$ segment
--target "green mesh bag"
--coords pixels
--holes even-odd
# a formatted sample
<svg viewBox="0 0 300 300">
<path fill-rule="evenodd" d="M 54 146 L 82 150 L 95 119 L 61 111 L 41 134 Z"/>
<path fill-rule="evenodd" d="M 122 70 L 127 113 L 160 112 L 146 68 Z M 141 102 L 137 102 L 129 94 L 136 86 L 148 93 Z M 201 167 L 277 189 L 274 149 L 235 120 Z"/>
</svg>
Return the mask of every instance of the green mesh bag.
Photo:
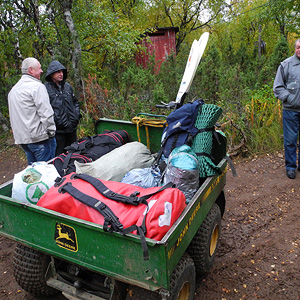
<svg viewBox="0 0 300 300">
<path fill-rule="evenodd" d="M 203 104 L 202 109 L 200 107 L 198 114 L 195 124 L 196 129 L 204 130 L 199 132 L 194 139 L 191 148 L 195 153 L 199 153 L 198 157 L 199 165 L 199 176 L 202 178 L 215 175 L 220 173 L 220 168 L 212 161 L 211 156 L 213 145 L 213 131 L 209 130 L 205 131 L 205 129 L 213 128 L 218 119 L 222 113 L 222 109 L 216 105 L 210 104 Z"/>
</svg>

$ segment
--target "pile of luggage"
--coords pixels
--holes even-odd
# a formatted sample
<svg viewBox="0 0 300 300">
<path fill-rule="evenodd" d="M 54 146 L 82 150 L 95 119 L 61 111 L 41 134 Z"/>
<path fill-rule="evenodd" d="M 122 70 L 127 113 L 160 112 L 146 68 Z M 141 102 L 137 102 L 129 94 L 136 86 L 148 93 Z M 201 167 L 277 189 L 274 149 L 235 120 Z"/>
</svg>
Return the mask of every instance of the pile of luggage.
<svg viewBox="0 0 300 300">
<path fill-rule="evenodd" d="M 220 132 L 215 130 L 215 123 L 223 111 L 215 105 L 205 104 L 200 99 L 191 103 L 187 103 L 167 116 L 167 126 L 163 132 L 160 152 L 154 154 L 142 143 L 131 140 L 127 132 L 123 130 L 107 131 L 93 136 L 82 138 L 68 147 L 47 166 L 55 169 L 52 173 L 51 184 L 46 183 L 48 190 L 37 193 L 36 188 L 32 188 L 31 202 L 25 197 L 28 202 L 65 214 L 102 225 L 105 231 L 115 231 L 124 234 L 130 233 L 139 234 L 142 238 L 161 239 L 174 223 L 191 200 L 198 189 L 201 181 L 205 178 L 219 173 L 218 163 L 226 154 L 226 137 Z M 13 185 L 13 198 L 16 193 L 18 182 Z M 20 173 L 18 181 L 23 180 L 25 170 Z M 215 151 L 216 147 L 222 143 L 222 150 Z M 147 257 L 145 248 L 143 256 Z M 27 168 L 35 169 L 36 165 Z"/>
</svg>

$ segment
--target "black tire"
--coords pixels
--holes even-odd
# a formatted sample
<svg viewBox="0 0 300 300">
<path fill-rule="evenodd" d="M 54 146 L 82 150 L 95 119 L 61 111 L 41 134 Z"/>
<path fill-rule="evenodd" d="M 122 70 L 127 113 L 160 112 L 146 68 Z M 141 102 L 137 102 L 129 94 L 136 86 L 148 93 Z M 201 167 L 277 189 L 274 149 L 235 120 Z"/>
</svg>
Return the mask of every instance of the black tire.
<svg viewBox="0 0 300 300">
<path fill-rule="evenodd" d="M 169 300 L 193 300 L 194 298 L 196 282 L 196 275 L 194 263 L 191 257 L 186 252 L 177 265 L 171 276 L 170 287 L 170 294 Z"/>
<path fill-rule="evenodd" d="M 189 253 L 193 260 L 195 265 L 196 271 L 197 276 L 201 277 L 207 274 L 214 260 L 217 248 L 219 244 L 220 235 L 221 231 L 221 212 L 219 206 L 216 204 L 214 204 L 195 235 L 188 248 L 186 253 Z"/>
<path fill-rule="evenodd" d="M 177 265 L 171 276 L 170 285 L 170 295 L 169 300 L 193 300 L 195 292 L 196 278 L 194 263 L 192 259 L 189 255 L 185 253 Z M 148 291 L 138 287 L 130 286 L 127 296 L 126 300 L 158 300 L 162 297 L 157 293 Z"/>
<path fill-rule="evenodd" d="M 21 244 L 17 244 L 14 254 L 13 259 L 13 273 L 16 280 L 19 285 L 26 291 L 35 296 L 40 297 L 46 297 L 54 295 L 60 292 L 46 285 L 45 275 L 50 262 L 50 257 L 38 251 L 28 247 Z"/>
</svg>

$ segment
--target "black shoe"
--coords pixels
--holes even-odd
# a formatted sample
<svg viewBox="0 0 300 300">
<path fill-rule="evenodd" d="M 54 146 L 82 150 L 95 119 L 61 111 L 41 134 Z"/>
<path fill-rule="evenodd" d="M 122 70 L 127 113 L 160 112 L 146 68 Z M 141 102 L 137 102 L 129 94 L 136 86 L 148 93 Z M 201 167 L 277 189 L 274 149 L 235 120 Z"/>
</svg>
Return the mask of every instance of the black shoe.
<svg viewBox="0 0 300 300">
<path fill-rule="evenodd" d="M 286 174 L 288 178 L 292 179 L 296 179 L 294 178 L 296 177 L 295 170 L 286 170 Z"/>
</svg>

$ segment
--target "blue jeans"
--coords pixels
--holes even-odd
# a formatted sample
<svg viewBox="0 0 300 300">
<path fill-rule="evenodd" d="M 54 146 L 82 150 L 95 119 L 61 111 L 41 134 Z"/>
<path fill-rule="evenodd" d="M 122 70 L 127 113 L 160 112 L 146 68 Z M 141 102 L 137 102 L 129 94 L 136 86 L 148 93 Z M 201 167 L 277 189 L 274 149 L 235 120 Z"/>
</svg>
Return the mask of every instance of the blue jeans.
<svg viewBox="0 0 300 300">
<path fill-rule="evenodd" d="M 300 125 L 300 112 L 291 111 L 287 110 L 283 110 L 283 128 L 284 142 L 285 160 L 286 170 L 295 170 L 297 167 L 297 145 L 299 133 Z M 298 165 L 300 162 L 300 154 L 298 150 Z"/>
<path fill-rule="evenodd" d="M 28 162 L 29 165 L 33 163 L 33 162 L 42 161 L 47 161 L 55 157 L 56 142 L 55 138 L 51 138 L 44 141 L 36 143 L 26 144 L 21 144 L 22 147 L 25 152 Z"/>
<path fill-rule="evenodd" d="M 50 138 L 49 137 L 50 149 L 50 154 L 51 158 L 50 159 L 54 158 L 56 156 L 55 154 L 57 145 L 56 138 L 54 137 Z"/>
</svg>

